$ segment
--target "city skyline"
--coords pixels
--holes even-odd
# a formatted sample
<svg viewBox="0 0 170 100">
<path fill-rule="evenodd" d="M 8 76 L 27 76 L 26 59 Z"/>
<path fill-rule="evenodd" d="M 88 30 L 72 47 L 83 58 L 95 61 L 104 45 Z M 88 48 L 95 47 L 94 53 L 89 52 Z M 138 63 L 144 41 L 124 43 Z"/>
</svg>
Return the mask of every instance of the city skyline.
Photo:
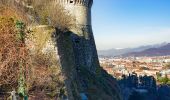
<svg viewBox="0 0 170 100">
<path fill-rule="evenodd" d="M 159 44 L 163 42 L 170 42 L 170 16 L 169 11 L 170 9 L 169 4 L 170 6 L 170 1 L 166 0 L 161 0 L 163 1 L 157 0 L 110 0 L 104 1 L 94 0 L 94 4 L 92 8 L 92 23 L 94 35 L 96 41 L 97 49 L 101 50 L 115 48 L 122 48 L 135 47 L 143 45 Z"/>
</svg>

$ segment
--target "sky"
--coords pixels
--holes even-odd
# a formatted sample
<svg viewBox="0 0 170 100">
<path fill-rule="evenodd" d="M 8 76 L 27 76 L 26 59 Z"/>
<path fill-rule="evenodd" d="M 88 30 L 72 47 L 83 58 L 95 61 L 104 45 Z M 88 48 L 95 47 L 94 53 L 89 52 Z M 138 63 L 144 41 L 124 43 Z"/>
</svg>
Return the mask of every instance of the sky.
<svg viewBox="0 0 170 100">
<path fill-rule="evenodd" d="M 121 48 L 136 47 L 145 45 L 158 44 L 165 42 L 166 42 L 170 43 L 170 0 L 94 0 L 93 6 L 92 9 L 92 22 L 93 32 L 95 39 L 96 45 L 98 50 L 102 50 L 114 48 Z"/>
</svg>

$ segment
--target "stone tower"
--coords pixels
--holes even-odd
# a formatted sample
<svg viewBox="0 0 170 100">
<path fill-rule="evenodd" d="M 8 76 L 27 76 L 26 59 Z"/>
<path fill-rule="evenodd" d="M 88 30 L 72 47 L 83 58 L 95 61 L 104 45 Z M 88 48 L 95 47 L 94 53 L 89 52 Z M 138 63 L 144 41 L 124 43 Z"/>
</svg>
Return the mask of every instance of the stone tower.
<svg viewBox="0 0 170 100">
<path fill-rule="evenodd" d="M 62 93 L 63 97 L 65 94 L 69 100 L 122 100 L 121 97 L 119 87 L 115 79 L 109 75 L 101 68 L 100 67 L 95 44 L 92 30 L 91 19 L 91 9 L 93 2 L 93 0 L 54 0 L 57 2 L 64 6 L 64 7 L 74 20 L 73 25 L 70 25 L 69 31 L 64 33 L 59 31 L 61 30 L 56 28 L 56 32 L 49 37 L 49 41 L 46 42 L 48 43 L 44 43 L 43 50 L 42 50 L 45 54 L 50 52 L 54 53 L 52 54 L 58 56 L 55 58 L 57 62 L 57 66 L 55 65 L 56 68 L 60 67 L 61 69 L 62 75 L 64 76 L 63 81 L 64 85 L 64 94 Z M 40 36 L 47 35 L 49 32 L 50 27 L 45 25 L 35 26 L 35 30 L 33 29 L 35 33 L 40 34 Z M 42 37 L 38 37 L 40 38 L 35 38 L 38 39 L 42 39 Z M 63 91 L 63 86 L 61 86 L 61 87 Z M 86 98 L 88 97 L 89 99 Z"/>
<path fill-rule="evenodd" d="M 72 17 L 73 16 L 75 22 L 74 23 L 73 27 L 70 29 L 73 46 L 73 48 L 75 59 L 76 66 L 77 68 L 81 67 L 85 67 L 91 71 L 95 73 L 96 69 L 99 65 L 98 57 L 97 55 L 96 46 L 94 40 L 92 29 L 91 20 L 91 9 L 93 2 L 93 0 L 58 0 L 64 7 L 69 13 Z"/>
</svg>

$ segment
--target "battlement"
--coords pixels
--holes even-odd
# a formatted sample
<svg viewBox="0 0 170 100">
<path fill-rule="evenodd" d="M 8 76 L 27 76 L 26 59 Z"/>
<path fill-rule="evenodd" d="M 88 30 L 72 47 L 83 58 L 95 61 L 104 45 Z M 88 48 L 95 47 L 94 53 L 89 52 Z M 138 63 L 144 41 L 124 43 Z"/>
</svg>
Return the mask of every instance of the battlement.
<svg viewBox="0 0 170 100">
<path fill-rule="evenodd" d="M 93 0 L 56 0 L 56 2 L 64 4 L 70 4 L 84 6 L 91 7 L 93 3 Z"/>
</svg>

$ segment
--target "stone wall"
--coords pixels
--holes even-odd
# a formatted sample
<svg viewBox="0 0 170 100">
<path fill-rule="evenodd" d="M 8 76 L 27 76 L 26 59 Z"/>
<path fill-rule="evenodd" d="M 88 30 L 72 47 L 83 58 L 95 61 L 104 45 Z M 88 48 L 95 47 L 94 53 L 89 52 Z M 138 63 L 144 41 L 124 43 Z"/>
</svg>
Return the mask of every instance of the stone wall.
<svg viewBox="0 0 170 100">
<path fill-rule="evenodd" d="M 96 47 L 93 35 L 91 21 L 91 8 L 93 1 L 94 0 L 67 0 L 65 3 L 64 1 L 62 2 L 60 1 L 63 5 L 70 15 L 73 16 L 75 25 L 72 25 L 74 26 L 70 28 L 71 37 L 73 46 L 76 63 L 76 67 L 78 68 L 81 67 L 85 67 L 89 69 L 91 71 L 95 73 L 97 67 L 99 67 L 99 63 L 97 53 Z"/>
</svg>

